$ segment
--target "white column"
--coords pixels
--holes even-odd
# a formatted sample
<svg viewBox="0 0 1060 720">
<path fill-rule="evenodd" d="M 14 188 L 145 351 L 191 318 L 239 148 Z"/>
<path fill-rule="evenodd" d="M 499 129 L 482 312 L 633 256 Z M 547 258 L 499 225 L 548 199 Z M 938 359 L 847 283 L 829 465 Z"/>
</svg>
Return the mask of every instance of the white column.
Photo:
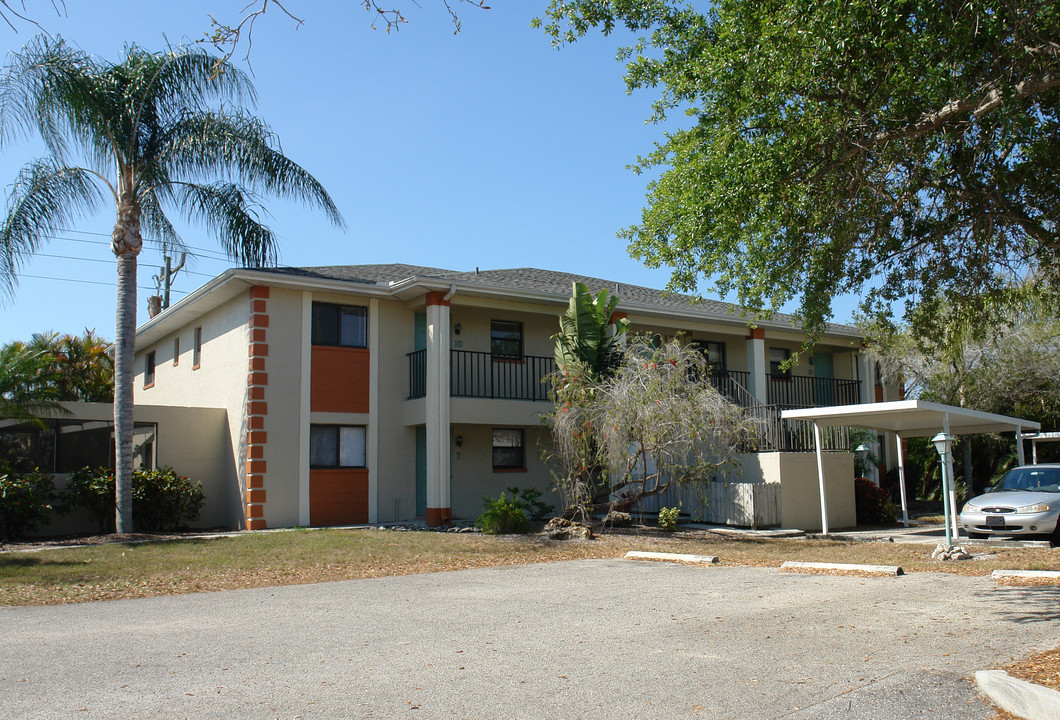
<svg viewBox="0 0 1060 720">
<path fill-rule="evenodd" d="M 762 405 L 769 405 L 768 392 L 768 367 L 765 349 L 764 330 L 760 328 L 755 328 L 750 331 L 746 341 L 747 361 L 747 369 L 749 373 L 749 391 Z"/>
<path fill-rule="evenodd" d="M 312 338 L 312 293 L 303 291 L 302 296 L 301 355 L 299 423 L 299 526 L 310 526 L 310 421 Z"/>
<path fill-rule="evenodd" d="M 903 526 L 909 527 L 905 473 L 903 450 L 903 442 L 901 436 L 896 436 L 898 472 L 901 502 Z"/>
<path fill-rule="evenodd" d="M 428 293 L 426 312 L 427 350 L 426 402 L 427 504 L 427 524 L 440 525 L 449 520 L 451 513 L 449 487 L 450 483 L 449 358 L 450 351 L 449 324 L 449 305 L 441 293 Z"/>
<path fill-rule="evenodd" d="M 1021 466 L 1025 464 L 1025 458 L 1024 441 L 1021 427 L 1017 426 L 1015 430 L 1015 435 L 1018 459 L 1018 464 Z M 1036 462 L 1036 448 L 1032 441 L 1032 452 L 1034 459 L 1035 464 Z"/>
<path fill-rule="evenodd" d="M 951 527 L 952 535 L 955 539 L 959 537 L 959 531 L 958 510 L 956 502 L 956 498 L 953 462 L 952 446 L 951 451 L 946 454 L 946 467 L 949 483 L 949 487 L 943 490 L 948 492 L 951 514 Z M 943 431 L 948 437 L 950 434 L 949 416 L 947 412 L 943 417 L 944 422 L 943 427 Z"/>
<path fill-rule="evenodd" d="M 379 364 L 381 354 L 379 308 L 379 299 L 371 298 L 369 304 L 368 329 L 369 333 L 368 344 L 370 350 L 369 361 L 369 422 L 366 434 L 366 463 L 368 470 L 368 503 L 369 523 L 379 523 L 378 504 L 379 466 L 379 427 L 380 409 Z M 395 522 L 400 518 L 394 517 Z"/>
<path fill-rule="evenodd" d="M 859 399 L 862 404 L 875 402 L 875 389 L 874 366 L 870 356 L 864 352 L 857 353 L 857 365 L 859 384 Z"/>
<path fill-rule="evenodd" d="M 818 423 L 814 421 L 813 425 L 815 444 L 815 448 L 819 480 L 819 486 L 821 510 L 822 530 L 822 534 L 829 535 L 829 530 L 825 476 L 823 462 L 823 453 L 822 449 L 823 445 L 822 431 Z"/>
</svg>

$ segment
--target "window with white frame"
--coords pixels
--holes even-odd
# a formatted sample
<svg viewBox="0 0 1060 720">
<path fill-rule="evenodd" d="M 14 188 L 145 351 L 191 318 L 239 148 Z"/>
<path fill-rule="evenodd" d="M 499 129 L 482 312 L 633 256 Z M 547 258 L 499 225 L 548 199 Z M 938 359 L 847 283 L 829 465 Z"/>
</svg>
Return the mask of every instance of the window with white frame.
<svg viewBox="0 0 1060 720">
<path fill-rule="evenodd" d="M 366 426 L 326 425 L 310 425 L 310 468 L 366 468 Z"/>
<path fill-rule="evenodd" d="M 790 351 L 785 348 L 769 348 L 769 355 L 770 374 L 776 376 L 786 376 L 787 372 L 782 369 L 782 365 L 790 359 Z"/>
<path fill-rule="evenodd" d="M 367 348 L 367 308 L 359 306 L 346 306 L 314 302 L 312 308 L 312 345 Z"/>
<path fill-rule="evenodd" d="M 492 433 L 492 461 L 494 470 L 517 469 L 525 469 L 524 443 L 524 430 L 515 428 L 493 428 Z"/>
</svg>

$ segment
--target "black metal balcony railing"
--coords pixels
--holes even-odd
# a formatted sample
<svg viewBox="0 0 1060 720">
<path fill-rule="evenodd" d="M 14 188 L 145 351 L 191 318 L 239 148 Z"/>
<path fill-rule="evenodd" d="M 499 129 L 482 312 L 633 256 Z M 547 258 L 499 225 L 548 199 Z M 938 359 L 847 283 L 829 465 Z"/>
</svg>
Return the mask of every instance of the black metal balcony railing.
<svg viewBox="0 0 1060 720">
<path fill-rule="evenodd" d="M 494 355 L 490 353 L 456 350 L 450 350 L 450 396 L 455 397 L 547 401 L 549 388 L 547 379 L 555 370 L 554 360 L 548 357 L 528 356 L 511 357 Z M 424 397 L 426 393 L 426 350 L 409 353 L 409 399 Z"/>
<path fill-rule="evenodd" d="M 427 361 L 426 350 L 419 350 L 408 354 L 409 388 L 409 399 L 425 397 L 426 393 L 426 363 Z"/>
<path fill-rule="evenodd" d="M 859 381 L 784 375 L 771 375 L 768 384 L 768 404 L 795 408 L 818 407 L 837 405 L 850 405 L 859 403 Z"/>
</svg>

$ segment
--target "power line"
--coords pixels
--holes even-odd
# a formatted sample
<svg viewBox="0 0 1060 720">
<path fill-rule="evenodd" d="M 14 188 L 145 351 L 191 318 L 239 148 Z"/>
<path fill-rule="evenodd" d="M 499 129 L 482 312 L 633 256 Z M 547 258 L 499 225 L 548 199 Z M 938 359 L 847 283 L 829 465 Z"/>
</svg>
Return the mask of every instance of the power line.
<svg viewBox="0 0 1060 720">
<path fill-rule="evenodd" d="M 114 287 L 113 283 L 106 282 L 47 276 L 24 274 L 18 274 L 19 279 L 26 278 L 37 279 L 85 284 L 98 285 L 110 287 Z M 138 290 L 152 292 L 156 289 L 151 287 L 138 286 Z M 188 291 L 174 290 L 172 292 L 187 294 Z"/>
<path fill-rule="evenodd" d="M 34 257 L 43 257 L 67 260 L 73 260 L 83 262 L 93 262 L 98 263 L 113 264 L 114 261 L 110 259 L 105 259 L 78 257 L 45 253 L 34 253 Z M 193 271 L 184 270 L 185 273 L 210 278 L 215 277 L 212 274 Z"/>
</svg>

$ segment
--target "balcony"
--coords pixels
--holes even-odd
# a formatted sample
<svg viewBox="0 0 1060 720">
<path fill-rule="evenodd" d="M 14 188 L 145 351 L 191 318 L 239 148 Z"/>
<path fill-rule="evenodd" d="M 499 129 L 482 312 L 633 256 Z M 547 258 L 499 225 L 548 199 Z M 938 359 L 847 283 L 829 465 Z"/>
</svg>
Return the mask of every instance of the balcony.
<svg viewBox="0 0 1060 720">
<path fill-rule="evenodd" d="M 859 381 L 784 375 L 771 375 L 768 379 L 768 404 L 791 408 L 819 407 L 837 405 L 850 405 L 859 403 Z"/>
<path fill-rule="evenodd" d="M 555 361 L 550 357 L 526 356 L 514 357 L 493 355 L 489 353 L 458 350 L 450 350 L 450 397 L 547 401 L 549 388 L 547 379 L 555 371 Z M 421 350 L 408 354 L 409 380 L 409 399 L 424 397 L 426 393 L 426 350 Z"/>
</svg>

